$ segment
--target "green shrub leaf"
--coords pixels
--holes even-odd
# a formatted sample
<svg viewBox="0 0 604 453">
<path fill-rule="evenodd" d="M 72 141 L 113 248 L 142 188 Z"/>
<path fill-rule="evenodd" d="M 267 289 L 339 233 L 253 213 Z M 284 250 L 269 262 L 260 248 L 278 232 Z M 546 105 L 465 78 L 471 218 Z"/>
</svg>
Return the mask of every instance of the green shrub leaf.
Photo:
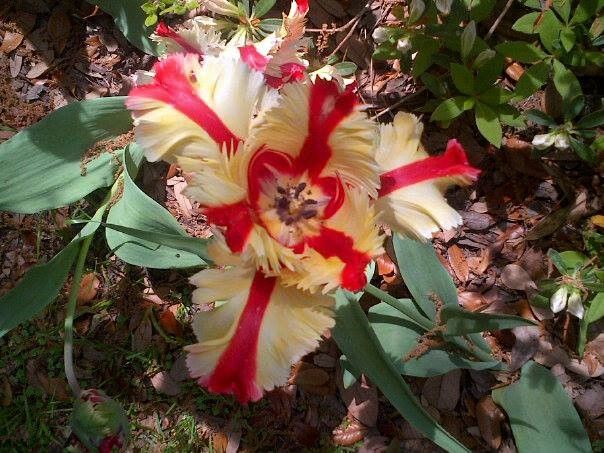
<svg viewBox="0 0 604 453">
<path fill-rule="evenodd" d="M 498 148 L 501 146 L 502 136 L 502 127 L 497 113 L 489 106 L 481 102 L 477 102 L 475 108 L 475 114 L 476 126 L 483 136 L 492 144 Z"/>
<path fill-rule="evenodd" d="M 509 42 L 505 42 L 498 44 L 495 48 L 499 53 L 516 61 L 527 63 L 534 63 L 541 60 L 546 57 L 546 54 L 537 47 L 529 43 L 520 41 L 513 41 Z"/>
<path fill-rule="evenodd" d="M 513 30 L 527 34 L 532 34 L 537 33 L 537 28 L 536 23 L 541 14 L 540 12 L 531 12 L 519 18 L 512 26 Z"/>
<path fill-rule="evenodd" d="M 259 0 L 259 1 L 255 3 L 254 7 L 255 17 L 258 18 L 263 16 L 275 5 L 276 1 L 277 0 Z"/>
<path fill-rule="evenodd" d="M 462 93 L 468 95 L 472 95 L 474 90 L 474 78 L 472 72 L 466 67 L 462 65 L 456 63 L 452 63 L 450 67 L 451 69 L 451 76 L 454 84 L 457 89 Z"/>
<path fill-rule="evenodd" d="M 497 389 L 492 392 L 493 400 L 505 410 L 509 419 L 518 451 L 535 452 L 591 452 L 591 446 L 586 432 L 572 402 L 558 380 L 553 376 L 549 370 L 530 360 L 522 367 L 521 376 L 519 381 L 506 387 Z"/>
<path fill-rule="evenodd" d="M 24 213 L 32 213 L 64 206 L 80 199 L 97 188 L 109 186 L 113 183 L 115 174 L 120 163 L 115 161 L 121 154 L 104 152 L 89 162 L 84 163 L 84 153 L 98 141 L 112 138 L 129 130 L 132 125 L 129 113 L 124 106 L 124 97 L 111 97 L 72 103 L 53 112 L 39 122 L 17 134 L 9 140 L 0 144 L 0 210 Z"/>
<path fill-rule="evenodd" d="M 383 350 L 365 315 L 358 304 L 356 296 L 340 289 L 336 294 L 336 325 L 333 330 L 333 335 L 342 352 L 358 371 L 364 374 L 372 380 L 393 405 L 409 423 L 442 448 L 450 452 L 463 452 L 468 451 L 465 447 L 443 428 L 426 412 Z"/>
<path fill-rule="evenodd" d="M 589 114 L 580 119 L 576 124 L 577 128 L 588 129 L 598 127 L 604 125 L 604 109 L 599 110 Z"/>
<path fill-rule="evenodd" d="M 549 77 L 550 67 L 546 62 L 540 62 L 533 65 L 525 71 L 518 81 L 515 88 L 514 93 L 517 97 L 526 98 L 534 93 L 546 83 Z"/>
<path fill-rule="evenodd" d="M 129 171 L 125 169 L 124 174 L 124 186 L 122 195 L 118 202 L 110 209 L 107 219 L 106 239 L 109 246 L 119 258 L 130 264 L 153 268 L 182 268 L 205 265 L 206 261 L 200 257 L 205 255 L 205 241 L 189 237 L 184 230 L 172 215 L 138 188 L 130 176 Z M 160 240 L 174 240 L 176 235 L 184 239 L 186 243 L 196 242 L 200 248 L 199 254 L 165 245 L 159 245 Z M 156 240 L 152 241 L 143 239 L 133 234 L 137 230 L 157 235 Z M 116 231 L 115 226 L 129 228 L 133 230 Z"/>
<path fill-rule="evenodd" d="M 461 52 L 462 60 L 466 61 L 472 50 L 476 39 L 476 24 L 472 19 L 466 26 L 463 31 L 461 35 Z M 465 94 L 470 94 L 469 92 Z"/>
<path fill-rule="evenodd" d="M 463 112 L 472 108 L 474 104 L 474 100 L 465 96 L 460 96 L 448 99 L 437 106 L 431 116 L 431 121 L 450 121 L 463 113 Z"/>
<path fill-rule="evenodd" d="M 104 11 L 112 16 L 117 26 L 127 39 L 136 47 L 149 54 L 157 56 L 157 45 L 149 37 L 152 31 L 148 26 L 154 24 L 157 19 L 155 15 L 155 21 L 149 21 L 141 6 L 145 2 L 142 0 L 86 0 L 90 3 L 98 6 Z"/>
</svg>

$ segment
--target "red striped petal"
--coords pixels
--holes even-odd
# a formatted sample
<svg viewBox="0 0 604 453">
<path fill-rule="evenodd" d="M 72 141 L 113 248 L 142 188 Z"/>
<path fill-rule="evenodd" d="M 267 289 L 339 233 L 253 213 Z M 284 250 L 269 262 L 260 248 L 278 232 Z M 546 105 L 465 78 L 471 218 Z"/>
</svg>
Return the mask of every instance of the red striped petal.
<svg viewBox="0 0 604 453">
<path fill-rule="evenodd" d="M 480 170 L 470 165 L 463 147 L 457 140 L 453 139 L 448 142 L 445 153 L 439 156 L 434 156 L 430 157 L 410 163 L 389 171 L 380 175 L 381 188 L 378 193 L 379 198 L 385 196 L 401 188 L 429 180 L 447 177 L 465 177 L 471 180 L 475 180 L 480 175 Z"/>
<path fill-rule="evenodd" d="M 359 291 L 366 285 L 367 281 L 365 273 L 365 269 L 371 258 L 365 253 L 360 252 L 354 249 L 354 240 L 342 232 L 324 227 L 318 236 L 311 237 L 307 240 L 307 244 L 321 254 L 324 258 L 336 257 L 345 263 L 341 278 L 341 286 L 346 289 L 352 291 Z"/>
<path fill-rule="evenodd" d="M 296 1 L 297 5 L 297 8 L 300 14 L 305 14 L 308 12 L 309 8 L 309 1 L 307 0 L 298 0 Z"/>
<path fill-rule="evenodd" d="M 308 134 L 295 163 L 295 168 L 302 168 L 308 171 L 311 178 L 318 177 L 329 161 L 333 153 L 328 143 L 330 135 L 342 120 L 352 113 L 357 103 L 356 96 L 352 90 L 347 90 L 341 93 L 337 82 L 318 79 L 311 87 L 309 107 Z"/>
<path fill-rule="evenodd" d="M 203 56 L 202 52 L 187 41 L 181 36 L 172 28 L 164 23 L 165 22 L 160 22 L 156 28 L 155 33 L 158 36 L 170 39 L 176 42 L 185 52 L 190 53 L 197 54 Z"/>
<path fill-rule="evenodd" d="M 189 57 L 197 60 L 198 56 L 190 54 L 175 54 L 155 64 L 154 69 L 156 74 L 152 83 L 134 88 L 130 93 L 129 98 L 141 97 L 155 100 L 168 104 L 191 119 L 207 132 L 210 137 L 221 146 L 225 145 L 231 149 L 235 149 L 236 145 L 240 140 L 224 123 L 218 115 L 196 93 L 193 85 L 195 81 L 192 74 L 188 72 L 186 62 Z"/>
<path fill-rule="evenodd" d="M 242 60 L 252 69 L 260 72 L 264 72 L 270 60 L 270 58 L 260 53 L 254 45 L 248 45 L 239 48 L 240 55 Z"/>
<path fill-rule="evenodd" d="M 234 204 L 216 207 L 205 208 L 203 211 L 207 218 L 208 223 L 220 226 L 225 227 L 225 237 L 227 244 L 231 250 L 236 253 L 242 252 L 249 236 L 253 228 L 254 224 L 247 202 L 242 201 Z"/>
<path fill-rule="evenodd" d="M 246 304 L 239 319 L 235 333 L 227 348 L 222 354 L 212 374 L 206 378 L 202 379 L 200 383 L 208 388 L 211 392 L 235 395 L 242 404 L 262 398 L 263 391 L 256 383 L 256 372 L 259 335 L 264 315 L 268 306 L 277 281 L 275 277 L 266 277 L 258 270 L 254 277 Z"/>
</svg>

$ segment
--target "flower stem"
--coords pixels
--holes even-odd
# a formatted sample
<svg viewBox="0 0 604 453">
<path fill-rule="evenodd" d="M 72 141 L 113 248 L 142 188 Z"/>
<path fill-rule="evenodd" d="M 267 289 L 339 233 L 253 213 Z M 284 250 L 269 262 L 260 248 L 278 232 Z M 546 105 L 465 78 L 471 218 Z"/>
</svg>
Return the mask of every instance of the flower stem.
<svg viewBox="0 0 604 453">
<path fill-rule="evenodd" d="M 64 327 L 65 332 L 64 345 L 64 367 L 68 383 L 73 393 L 75 398 L 79 398 L 81 393 L 81 389 L 75 375 L 73 360 L 73 323 L 75 311 L 77 304 L 77 298 L 81 283 L 85 262 L 94 234 L 91 234 L 82 241 L 73 277 L 66 313 Z"/>
</svg>

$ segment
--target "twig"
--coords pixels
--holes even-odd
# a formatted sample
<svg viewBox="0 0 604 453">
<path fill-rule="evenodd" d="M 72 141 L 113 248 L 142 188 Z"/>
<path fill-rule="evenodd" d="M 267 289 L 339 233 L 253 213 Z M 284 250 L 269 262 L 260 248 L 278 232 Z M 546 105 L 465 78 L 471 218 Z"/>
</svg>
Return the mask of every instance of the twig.
<svg viewBox="0 0 604 453">
<path fill-rule="evenodd" d="M 426 88 L 422 87 L 416 91 L 416 92 L 406 96 L 401 99 L 395 103 L 374 115 L 370 119 L 374 120 L 378 118 L 384 114 L 389 112 L 393 110 L 410 101 L 410 100 L 424 92 Z"/>
<path fill-rule="evenodd" d="M 370 7 L 372 3 L 371 1 L 366 3 L 364 7 L 348 22 L 342 26 L 335 28 L 330 28 L 332 29 L 327 28 L 323 29 L 323 28 L 318 29 L 308 28 L 305 29 L 306 32 L 319 33 L 323 32 L 332 33 L 337 33 L 345 30 L 352 26 L 358 20 L 367 12 L 371 9 Z"/>
<path fill-rule="evenodd" d="M 359 17 L 350 29 L 349 31 L 339 44 L 336 47 L 326 58 L 328 59 L 337 53 L 352 35 L 355 31 L 356 27 L 360 21 L 360 17 Z"/>
<path fill-rule="evenodd" d="M 489 40 L 489 39 L 496 29 L 503 18 L 507 13 L 514 1 L 515 0 L 508 0 L 504 8 L 491 27 L 485 37 L 485 41 Z"/>
</svg>

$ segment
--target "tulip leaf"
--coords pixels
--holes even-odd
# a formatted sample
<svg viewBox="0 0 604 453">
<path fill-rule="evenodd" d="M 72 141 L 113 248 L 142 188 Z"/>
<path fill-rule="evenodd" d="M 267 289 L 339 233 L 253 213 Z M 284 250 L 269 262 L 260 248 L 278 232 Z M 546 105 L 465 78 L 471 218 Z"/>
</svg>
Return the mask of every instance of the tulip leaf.
<svg viewBox="0 0 604 453">
<path fill-rule="evenodd" d="M 406 375 L 425 377 L 443 374 L 458 368 L 481 370 L 498 367 L 500 363 L 494 360 L 487 362 L 469 360 L 454 351 L 441 349 L 431 349 L 417 357 L 407 359 L 407 355 L 418 346 L 420 338 L 424 331 L 408 320 L 400 311 L 385 303 L 380 303 L 370 308 L 368 318 L 375 333 L 383 349 L 397 369 L 399 373 Z M 411 300 L 401 298 L 400 302 L 406 304 L 409 309 L 416 310 Z"/>
<path fill-rule="evenodd" d="M 334 337 L 339 347 L 356 369 L 371 379 L 394 406 L 409 423 L 439 446 L 449 452 L 464 452 L 468 450 L 432 418 L 428 412 L 424 409 L 381 346 L 366 317 L 358 303 L 358 296 L 340 289 L 336 294 L 336 325 L 333 331 Z"/>
<path fill-rule="evenodd" d="M 135 46 L 146 53 L 157 56 L 157 45 L 149 37 L 152 31 L 145 23 L 147 16 L 140 6 L 145 2 L 142 0 L 86 0 L 90 3 L 98 6 L 104 11 L 112 16 L 117 26 L 127 39 Z"/>
<path fill-rule="evenodd" d="M 506 387 L 497 389 L 492 392 L 493 400 L 505 410 L 509 419 L 518 451 L 525 452 L 546 453 L 555 451 L 560 452 L 591 452 L 591 446 L 586 432 L 572 402 L 558 380 L 554 377 L 550 371 L 533 361 L 529 361 L 522 368 L 519 381 Z"/>
<path fill-rule="evenodd" d="M 453 306 L 445 306 L 441 311 L 441 319 L 446 325 L 446 330 L 445 335 L 452 336 L 459 336 L 478 332 L 510 329 L 518 326 L 531 325 L 535 325 L 532 321 L 516 316 L 501 314 L 492 314 L 466 311 L 459 307 Z"/>
<path fill-rule="evenodd" d="M 109 213 L 107 219 L 106 239 L 109 246 L 119 258 L 130 264 L 153 268 L 184 268 L 205 265 L 206 261 L 199 256 L 205 254 L 205 240 L 190 238 L 172 215 L 165 209 L 139 189 L 131 178 L 131 165 L 126 165 L 124 172 L 124 186 L 122 195 L 118 202 L 114 204 Z M 188 244 L 196 242 L 199 248 L 199 254 L 191 253 L 191 249 L 185 250 L 180 247 L 176 247 L 178 237 Z M 155 240 L 143 239 L 145 233 L 155 234 Z M 173 241 L 168 245 L 161 245 L 161 241 Z M 143 236 L 135 235 L 137 231 L 142 232 Z M 125 227 L 121 231 L 117 231 L 117 227 Z M 128 154 L 126 162 L 130 163 Z"/>
<path fill-rule="evenodd" d="M 103 204 L 97 211 L 93 217 L 91 222 L 84 226 L 77 236 L 60 252 L 46 263 L 37 265 L 28 271 L 12 290 L 0 298 L 0 337 L 21 323 L 30 319 L 39 313 L 48 305 L 56 299 L 79 252 L 82 240 L 96 232 L 107 205 Z"/>
<path fill-rule="evenodd" d="M 72 103 L 53 112 L 39 122 L 20 132 L 0 146 L 0 210 L 24 213 L 32 213 L 64 206 L 74 202 L 96 189 L 113 184 L 116 171 L 120 164 L 115 161 L 121 158 L 120 152 L 112 153 L 105 152 L 87 162 L 89 158 L 84 158 L 85 151 L 99 141 L 112 138 L 129 130 L 132 125 L 130 115 L 124 105 L 124 97 L 110 97 Z"/>
</svg>

